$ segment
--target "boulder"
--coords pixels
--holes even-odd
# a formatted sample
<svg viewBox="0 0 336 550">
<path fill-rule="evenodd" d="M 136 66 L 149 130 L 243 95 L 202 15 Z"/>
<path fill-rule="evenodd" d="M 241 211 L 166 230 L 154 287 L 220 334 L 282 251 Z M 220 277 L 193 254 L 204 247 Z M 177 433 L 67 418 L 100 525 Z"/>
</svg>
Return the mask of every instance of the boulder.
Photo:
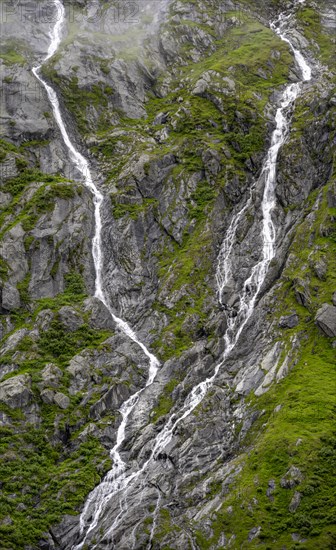
<svg viewBox="0 0 336 550">
<path fill-rule="evenodd" d="M 51 323 L 54 318 L 54 314 L 51 309 L 47 309 L 43 310 L 37 315 L 36 320 L 36 324 L 39 329 L 44 332 L 48 330 L 49 330 L 50 326 Z"/>
<path fill-rule="evenodd" d="M 42 370 L 41 374 L 44 384 L 44 385 L 49 386 L 56 388 L 59 386 L 59 381 L 63 374 L 61 370 L 56 366 L 51 363 L 46 365 L 44 369 Z"/>
<path fill-rule="evenodd" d="M 58 313 L 59 319 L 62 324 L 67 331 L 72 332 L 76 331 L 81 326 L 84 324 L 82 317 L 72 308 L 68 306 L 63 306 Z"/>
<path fill-rule="evenodd" d="M 291 466 L 282 479 L 281 478 L 280 484 L 282 488 L 291 489 L 297 485 L 300 484 L 303 479 L 303 476 L 299 468 L 295 467 L 296 466 Z"/>
<path fill-rule="evenodd" d="M 294 291 L 295 297 L 298 303 L 303 306 L 307 308 L 311 305 L 311 297 L 309 287 L 309 282 L 305 280 L 297 278 L 293 281 L 294 287 Z"/>
<path fill-rule="evenodd" d="M 251 529 L 248 535 L 248 541 L 250 542 L 259 536 L 259 535 L 261 531 L 261 527 L 259 526 Z"/>
<path fill-rule="evenodd" d="M 21 304 L 20 296 L 19 292 L 16 287 L 6 282 L 3 287 L 2 292 L 2 306 L 4 310 L 13 311 L 19 309 Z"/>
<path fill-rule="evenodd" d="M 336 306 L 336 290 L 333 294 L 332 299 L 333 305 Z"/>
<path fill-rule="evenodd" d="M 29 375 L 25 374 L 21 375 L 15 376 L 6 380 L 0 384 L 0 402 L 3 402 L 11 408 L 22 408 L 26 407 L 31 403 L 33 395 L 30 389 L 31 385 L 31 380 Z"/>
<path fill-rule="evenodd" d="M 45 389 L 41 391 L 40 395 L 43 402 L 44 403 L 48 405 L 50 405 L 54 403 L 54 397 L 55 393 L 53 390 L 49 389 Z"/>
<path fill-rule="evenodd" d="M 317 312 L 315 319 L 317 325 L 323 332 L 326 336 L 331 337 L 336 337 L 336 307 L 328 304 L 323 304 L 321 308 Z"/>
<path fill-rule="evenodd" d="M 162 125 L 166 123 L 168 119 L 168 113 L 161 112 L 157 114 L 153 122 L 153 125 Z"/>
<path fill-rule="evenodd" d="M 289 510 L 291 513 L 295 513 L 297 510 L 300 504 L 301 500 L 301 493 L 297 491 L 296 490 L 291 501 L 289 505 Z"/>
<path fill-rule="evenodd" d="M 299 318 L 297 314 L 295 313 L 292 314 L 287 316 L 280 317 L 279 326 L 281 328 L 293 328 L 297 326 L 299 322 Z"/>
<path fill-rule="evenodd" d="M 109 330 L 115 330 L 116 324 L 113 319 L 111 314 L 104 304 L 98 299 L 94 297 L 90 297 L 84 301 L 84 311 L 89 313 L 90 315 L 89 323 L 91 327 L 100 330 L 108 329 Z"/>
<path fill-rule="evenodd" d="M 67 409 L 70 405 L 70 401 L 69 397 L 64 394 L 59 392 L 54 395 L 54 403 L 63 409 Z"/>
</svg>

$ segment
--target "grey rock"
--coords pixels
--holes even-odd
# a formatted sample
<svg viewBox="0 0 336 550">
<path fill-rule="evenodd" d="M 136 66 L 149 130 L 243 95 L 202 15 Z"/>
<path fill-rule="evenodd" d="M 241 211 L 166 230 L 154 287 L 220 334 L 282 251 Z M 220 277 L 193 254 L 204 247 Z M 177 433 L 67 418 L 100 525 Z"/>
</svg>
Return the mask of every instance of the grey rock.
<svg viewBox="0 0 336 550">
<path fill-rule="evenodd" d="M 44 403 L 50 405 L 54 403 L 54 397 L 55 393 L 53 390 L 49 389 L 45 389 L 40 392 L 40 395 L 43 402 Z"/>
<path fill-rule="evenodd" d="M 42 371 L 41 374 L 43 380 L 45 385 L 51 387 L 56 388 L 59 386 L 60 380 L 63 374 L 61 370 L 56 366 L 53 364 L 47 364 Z"/>
<path fill-rule="evenodd" d="M 84 301 L 84 312 L 90 312 L 90 318 L 89 323 L 91 327 L 100 330 L 116 330 L 116 324 L 113 319 L 111 314 L 102 302 L 96 298 L 90 297 Z"/>
<path fill-rule="evenodd" d="M 319 259 L 321 260 L 317 261 L 313 264 L 313 268 L 316 275 L 318 279 L 322 280 L 322 281 L 326 280 L 327 270 L 327 263 L 325 259 Z"/>
<path fill-rule="evenodd" d="M 18 375 L 0 383 L 0 402 L 3 402 L 11 408 L 19 408 L 23 409 L 27 407 L 32 401 L 33 395 L 31 391 L 31 380 L 29 375 Z"/>
<path fill-rule="evenodd" d="M 6 310 L 13 311 L 19 309 L 21 304 L 20 296 L 19 292 L 16 287 L 11 285 L 10 283 L 6 282 L 3 287 L 2 292 L 2 307 Z"/>
<path fill-rule="evenodd" d="M 14 350 L 16 348 L 23 338 L 27 336 L 29 332 L 28 329 L 24 328 L 18 330 L 9 336 L 2 347 L 0 353 L 0 355 L 4 355 L 9 352 Z"/>
<path fill-rule="evenodd" d="M 16 164 L 15 155 L 11 154 L 7 154 L 6 158 L 0 163 L 0 182 L 2 182 L 16 177 L 18 173 L 17 165 Z"/>
<path fill-rule="evenodd" d="M 48 330 L 49 330 L 51 323 L 54 319 L 54 315 L 53 311 L 49 309 L 44 309 L 46 310 L 43 310 L 37 315 L 36 320 L 36 324 L 39 329 L 44 332 Z"/>
<path fill-rule="evenodd" d="M 242 378 L 236 387 L 236 392 L 241 395 L 247 395 L 253 389 L 257 387 L 264 376 L 262 370 L 257 366 L 253 367 L 246 372 L 239 374 L 239 378 Z"/>
<path fill-rule="evenodd" d="M 54 395 L 54 403 L 63 409 L 67 409 L 70 405 L 70 398 L 64 394 L 60 392 L 59 392 Z"/>
<path fill-rule="evenodd" d="M 0 250 L 0 253 L 2 257 L 7 263 L 10 269 L 11 276 L 9 282 L 13 286 L 24 279 L 29 269 L 27 257 L 24 244 L 25 231 L 23 229 L 21 223 L 17 223 L 16 225 L 6 232 L 2 239 L 2 246 Z"/>
<path fill-rule="evenodd" d="M 162 125 L 166 123 L 168 119 L 168 113 L 165 113 L 161 112 L 157 114 L 153 122 L 153 125 Z"/>
<path fill-rule="evenodd" d="M 85 323 L 79 313 L 72 308 L 68 306 L 64 306 L 58 311 L 58 316 L 60 321 L 67 331 L 72 332 L 78 330 L 80 326 L 81 326 Z"/>
<path fill-rule="evenodd" d="M 333 294 L 332 298 L 332 302 L 335 307 L 336 305 L 336 290 Z"/>
<path fill-rule="evenodd" d="M 291 536 L 293 541 L 296 542 L 302 543 L 306 542 L 307 539 L 303 538 L 298 534 L 296 533 L 292 533 Z"/>
<path fill-rule="evenodd" d="M 288 508 L 291 513 L 295 513 L 297 510 L 300 504 L 301 500 L 301 493 L 297 491 L 296 490 L 289 505 L 289 508 Z"/>
<path fill-rule="evenodd" d="M 292 314 L 287 316 L 285 316 L 280 318 L 279 325 L 280 328 L 293 328 L 297 326 L 299 322 L 299 318 L 297 314 L 295 313 Z"/>
<path fill-rule="evenodd" d="M 281 478 L 280 484 L 282 488 L 291 489 L 302 482 L 303 478 L 303 474 L 301 473 L 300 469 L 294 466 L 291 466 L 283 478 Z"/>
<path fill-rule="evenodd" d="M 276 486 L 275 480 L 271 479 L 273 480 L 269 480 L 268 485 L 268 487 L 266 491 L 266 496 L 271 500 L 273 501 L 274 499 L 273 494 L 275 490 Z"/>
<path fill-rule="evenodd" d="M 69 390 L 70 394 L 74 394 L 77 393 L 85 388 L 90 380 L 91 374 L 89 359 L 85 354 L 79 354 L 72 359 L 69 366 L 66 370 L 68 371 L 72 378 Z"/>
<path fill-rule="evenodd" d="M 129 389 L 126 385 L 122 384 L 117 384 L 106 392 L 101 399 L 91 406 L 90 411 L 90 417 L 97 419 L 104 415 L 107 410 L 118 410 L 121 405 L 129 396 Z"/>
<path fill-rule="evenodd" d="M 317 312 L 315 319 L 316 323 L 326 336 L 331 337 L 336 337 L 336 307 L 328 304 L 323 304 L 321 308 Z"/>
<path fill-rule="evenodd" d="M 94 423 L 91 423 L 79 434 L 78 439 L 80 439 L 82 441 L 86 441 L 88 437 L 93 436 L 97 437 L 99 432 L 98 428 L 97 427 Z"/>
<path fill-rule="evenodd" d="M 257 537 L 258 537 L 261 531 L 261 527 L 259 526 L 251 529 L 248 535 L 248 541 L 250 542 L 256 538 Z"/>
<path fill-rule="evenodd" d="M 301 305 L 307 308 L 311 305 L 311 298 L 308 281 L 301 279 L 298 278 L 293 281 L 294 285 L 294 292 L 297 302 Z"/>
</svg>

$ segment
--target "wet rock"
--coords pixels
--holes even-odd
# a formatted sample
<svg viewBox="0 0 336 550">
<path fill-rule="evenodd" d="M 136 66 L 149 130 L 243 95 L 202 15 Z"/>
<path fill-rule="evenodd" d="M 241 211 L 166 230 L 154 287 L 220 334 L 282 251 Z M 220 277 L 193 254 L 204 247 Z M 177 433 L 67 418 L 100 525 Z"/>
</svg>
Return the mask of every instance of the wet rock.
<svg viewBox="0 0 336 550">
<path fill-rule="evenodd" d="M 29 375 L 25 374 L 26 375 L 21 375 L 15 376 L 1 383 L 0 384 L 0 402 L 3 402 L 11 408 L 19 408 L 23 409 L 29 405 L 32 401 L 33 397 L 31 390 L 31 380 Z"/>
<path fill-rule="evenodd" d="M 54 395 L 54 403 L 63 409 L 67 409 L 70 405 L 70 401 L 69 397 L 64 394 L 60 392 L 59 392 Z"/>
<path fill-rule="evenodd" d="M 64 306 L 59 310 L 58 315 L 60 321 L 67 331 L 73 332 L 79 329 L 84 323 L 82 317 L 72 308 L 68 306 Z"/>
<path fill-rule="evenodd" d="M 303 478 L 303 474 L 301 473 L 300 469 L 294 466 L 291 466 L 283 478 L 281 478 L 280 484 L 282 488 L 291 489 L 302 482 Z"/>
<path fill-rule="evenodd" d="M 289 508 L 288 508 L 291 513 L 295 513 L 297 510 L 300 504 L 301 500 L 301 493 L 297 491 L 296 490 L 289 505 Z"/>
<path fill-rule="evenodd" d="M 60 541 L 66 541 L 69 549 L 75 544 L 77 537 L 79 529 L 78 520 L 78 516 L 69 515 L 65 515 L 60 524 L 51 528 L 50 531 L 53 537 L 53 540 Z"/>
<path fill-rule="evenodd" d="M 317 325 L 323 332 L 326 336 L 331 337 L 336 337 L 336 307 L 328 304 L 324 304 L 317 312 L 315 319 Z"/>
<path fill-rule="evenodd" d="M 299 318 L 297 314 L 295 313 L 292 314 L 287 316 L 280 317 L 279 326 L 281 328 L 293 328 L 297 326 L 299 322 Z"/>
<path fill-rule="evenodd" d="M 20 296 L 19 292 L 16 287 L 6 282 L 3 287 L 2 292 L 2 305 L 3 309 L 10 311 L 14 311 L 20 308 L 21 303 Z"/>
</svg>

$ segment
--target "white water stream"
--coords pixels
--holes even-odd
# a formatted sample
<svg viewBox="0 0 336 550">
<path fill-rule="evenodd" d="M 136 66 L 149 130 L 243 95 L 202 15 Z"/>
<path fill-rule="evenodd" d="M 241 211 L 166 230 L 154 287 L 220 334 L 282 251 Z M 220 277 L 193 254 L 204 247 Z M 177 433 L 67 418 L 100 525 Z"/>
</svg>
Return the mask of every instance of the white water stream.
<svg viewBox="0 0 336 550">
<path fill-rule="evenodd" d="M 131 327 L 123 320 L 115 316 L 104 293 L 102 280 L 103 258 L 101 234 L 102 230 L 101 208 L 103 203 L 104 197 L 94 183 L 88 162 L 84 157 L 75 147 L 70 138 L 63 120 L 57 95 L 53 88 L 42 78 L 40 71 L 42 67 L 57 51 L 62 39 L 62 34 L 65 22 L 65 9 L 61 0 L 54 0 L 56 12 L 56 22 L 50 33 L 51 42 L 46 56 L 40 64 L 32 69 L 33 74 L 45 88 L 52 107 L 54 116 L 72 161 L 82 178 L 85 186 L 92 192 L 94 199 L 95 232 L 92 242 L 92 252 L 95 269 L 95 297 L 101 301 L 108 310 L 118 327 L 134 342 L 142 349 L 149 361 L 149 369 L 146 387 L 153 383 L 159 366 L 159 362 L 154 355 L 150 353 L 144 344 L 140 342 Z M 136 404 L 143 389 L 141 389 L 129 398 L 122 406 L 120 410 L 122 420 L 117 432 L 116 444 L 110 452 L 113 463 L 113 467 L 109 475 L 111 479 L 118 479 L 123 473 L 126 467 L 120 455 L 119 450 L 125 438 L 125 428 L 129 416 Z"/>
<path fill-rule="evenodd" d="M 271 28 L 277 33 L 282 40 L 288 43 L 293 52 L 302 76 L 301 82 L 288 85 L 283 92 L 280 104 L 275 117 L 276 127 L 272 135 L 271 145 L 265 158 L 259 182 L 264 182 L 264 190 L 262 202 L 262 245 L 261 258 L 253 268 L 243 287 L 236 316 L 227 316 L 228 327 L 224 336 L 225 348 L 221 362 L 215 367 L 213 375 L 195 386 L 187 397 L 180 410 L 172 414 L 166 424 L 153 441 L 151 455 L 138 470 L 128 473 L 125 464 L 120 455 L 119 450 L 125 438 L 125 428 L 130 414 L 137 403 L 142 390 L 130 397 L 121 407 L 122 421 L 118 430 L 116 444 L 111 451 L 113 466 L 104 479 L 89 495 L 80 519 L 80 528 L 83 539 L 74 549 L 80 550 L 86 542 L 89 534 L 95 529 L 110 500 L 118 494 L 126 495 L 128 490 L 147 469 L 151 462 L 171 441 L 176 427 L 182 421 L 197 407 L 213 384 L 221 367 L 236 344 L 253 311 L 271 261 L 275 254 L 276 229 L 272 220 L 272 214 L 275 204 L 276 164 L 279 150 L 286 140 L 289 130 L 288 109 L 293 105 L 301 90 L 301 83 L 311 79 L 311 70 L 301 53 L 295 48 L 286 34 L 287 23 L 293 14 L 280 14 L 277 20 L 271 24 Z M 84 183 L 93 194 L 95 207 L 95 233 L 92 246 L 93 257 L 96 270 L 96 285 L 95 296 L 107 307 L 118 326 L 135 342 L 141 347 L 149 360 L 149 373 L 147 386 L 153 382 L 158 368 L 158 361 L 137 338 L 133 331 L 125 322 L 114 315 L 105 296 L 102 286 L 102 277 L 101 208 L 104 197 L 93 182 L 88 162 L 76 149 L 70 139 L 63 121 L 57 96 L 52 87 L 46 83 L 40 75 L 40 70 L 43 64 L 54 55 L 60 44 L 65 18 L 65 11 L 61 0 L 53 0 L 59 16 L 50 34 L 51 42 L 47 55 L 42 64 L 33 69 L 33 73 L 45 88 L 53 108 L 55 118 L 74 164 L 82 175 Z M 240 221 L 252 201 L 251 197 L 242 209 L 232 220 L 221 248 L 218 260 L 217 277 L 219 297 L 221 303 L 223 290 L 231 281 L 233 266 L 233 250 Z M 127 505 L 126 509 L 122 508 L 107 532 L 99 539 L 108 538 L 121 522 L 127 510 Z M 298 0 L 295 4 L 302 4 L 304 0 Z"/>
</svg>

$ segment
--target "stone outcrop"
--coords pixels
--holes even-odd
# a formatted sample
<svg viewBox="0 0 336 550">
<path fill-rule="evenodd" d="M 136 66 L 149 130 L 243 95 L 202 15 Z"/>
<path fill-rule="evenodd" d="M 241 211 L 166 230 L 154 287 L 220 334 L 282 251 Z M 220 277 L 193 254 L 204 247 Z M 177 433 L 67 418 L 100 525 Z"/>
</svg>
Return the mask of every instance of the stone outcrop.
<svg viewBox="0 0 336 550">
<path fill-rule="evenodd" d="M 11 377 L 7 380 L 0 383 L 0 402 L 4 403 L 11 408 L 16 408 L 25 409 L 32 401 L 33 396 L 31 390 L 31 380 L 29 375 L 19 375 Z"/>
<path fill-rule="evenodd" d="M 336 307 L 329 304 L 324 304 L 317 312 L 315 320 L 316 320 L 316 323 L 326 336 L 331 337 L 336 337 Z"/>
</svg>

